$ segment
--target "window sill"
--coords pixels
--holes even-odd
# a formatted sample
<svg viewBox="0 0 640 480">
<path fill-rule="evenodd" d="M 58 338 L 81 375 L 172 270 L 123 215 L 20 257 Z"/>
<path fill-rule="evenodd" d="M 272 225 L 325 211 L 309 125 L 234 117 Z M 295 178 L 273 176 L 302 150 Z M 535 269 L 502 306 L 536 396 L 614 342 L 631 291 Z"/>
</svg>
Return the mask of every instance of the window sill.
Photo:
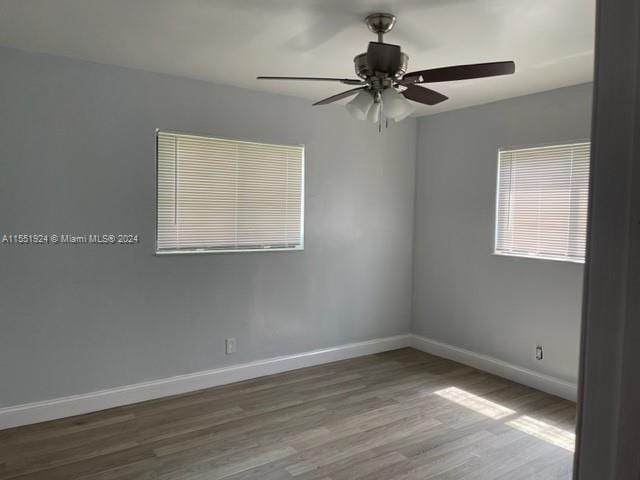
<svg viewBox="0 0 640 480">
<path fill-rule="evenodd" d="M 535 255 L 517 254 L 497 252 L 493 251 L 490 255 L 501 257 L 538 260 L 565 263 L 581 265 L 584 265 L 584 260 L 562 259 L 552 257 L 548 257 Z"/>
<path fill-rule="evenodd" d="M 154 252 L 156 256 L 178 255 L 203 254 L 218 254 L 241 253 L 251 253 L 274 252 L 283 252 L 288 251 L 295 252 L 304 250 L 304 245 L 299 247 L 291 247 L 252 249 L 236 249 L 220 250 L 200 248 L 193 249 L 158 251 Z"/>
</svg>

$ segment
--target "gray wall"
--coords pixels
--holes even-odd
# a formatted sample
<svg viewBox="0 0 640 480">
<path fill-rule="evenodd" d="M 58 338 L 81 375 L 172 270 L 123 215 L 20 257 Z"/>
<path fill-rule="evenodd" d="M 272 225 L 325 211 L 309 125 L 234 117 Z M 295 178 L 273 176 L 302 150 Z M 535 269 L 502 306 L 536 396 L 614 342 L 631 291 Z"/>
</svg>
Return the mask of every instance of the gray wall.
<svg viewBox="0 0 640 480">
<path fill-rule="evenodd" d="M 494 232 L 497 156 L 499 147 L 531 145 L 589 138 L 592 85 L 586 84 L 507 100 L 419 119 L 416 183 L 413 319 L 412 332 L 570 381 L 576 381 L 578 369 L 583 266 L 579 264 L 497 256 L 492 255 Z M 546 358 L 541 362 L 534 360 L 534 348 L 537 342 L 544 344 Z"/>
<path fill-rule="evenodd" d="M 35 401 L 355 341 L 406 333 L 410 322 L 416 120 L 407 120 L 379 134 L 373 125 L 354 120 L 339 106 L 312 108 L 309 101 L 50 56 L 0 49 L 0 233 L 138 233 L 143 242 L 136 246 L 0 246 L 0 386 L 0 406 Z M 227 137 L 306 145 L 306 195 L 305 248 L 304 252 L 154 256 L 155 194 L 155 128 L 207 133 Z M 238 353 L 225 357 L 224 338 L 234 336 L 238 341 Z"/>
</svg>

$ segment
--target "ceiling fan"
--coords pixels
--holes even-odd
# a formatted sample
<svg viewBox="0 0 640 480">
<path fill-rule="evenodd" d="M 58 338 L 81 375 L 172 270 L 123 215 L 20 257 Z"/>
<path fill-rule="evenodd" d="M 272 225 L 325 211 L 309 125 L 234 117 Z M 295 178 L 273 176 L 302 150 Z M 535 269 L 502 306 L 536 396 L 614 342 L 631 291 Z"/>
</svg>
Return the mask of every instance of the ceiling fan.
<svg viewBox="0 0 640 480">
<path fill-rule="evenodd" d="M 388 13 L 373 13 L 365 18 L 365 22 L 369 29 L 378 36 L 377 42 L 370 42 L 367 51 L 354 57 L 355 72 L 359 79 L 341 78 L 312 77 L 258 76 L 258 80 L 288 80 L 337 82 L 356 87 L 313 103 L 313 105 L 325 105 L 355 95 L 357 96 L 345 106 L 350 114 L 361 120 L 368 120 L 380 126 L 384 117 L 397 121 L 401 121 L 413 112 L 413 105 L 408 100 L 428 105 L 435 105 L 447 100 L 447 96 L 418 84 L 462 80 L 511 74 L 515 73 L 515 62 L 506 61 L 452 66 L 407 72 L 409 56 L 397 45 L 383 43 L 383 35 L 391 31 L 396 23 L 396 17 Z"/>
</svg>

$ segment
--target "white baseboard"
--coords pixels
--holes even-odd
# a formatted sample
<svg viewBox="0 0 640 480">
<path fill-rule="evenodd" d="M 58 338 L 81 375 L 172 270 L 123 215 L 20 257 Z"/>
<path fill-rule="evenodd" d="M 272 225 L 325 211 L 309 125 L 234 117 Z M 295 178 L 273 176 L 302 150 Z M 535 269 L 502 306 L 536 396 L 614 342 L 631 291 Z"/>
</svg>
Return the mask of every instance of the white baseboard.
<svg viewBox="0 0 640 480">
<path fill-rule="evenodd" d="M 171 377 L 82 394 L 25 404 L 0 408 L 0 430 L 8 428 L 78 415 L 134 403 L 198 390 L 263 376 L 331 362 L 410 346 L 422 351 L 458 362 L 567 399 L 576 401 L 577 385 L 484 355 L 418 335 L 410 334 L 348 344 L 291 355 L 277 357 L 205 371 Z"/>
<path fill-rule="evenodd" d="M 452 360 L 508 379 L 569 400 L 575 401 L 577 397 L 577 385 L 548 375 L 543 374 L 485 355 L 474 352 L 419 335 L 411 334 L 409 342 L 411 347 L 434 355 Z"/>
<path fill-rule="evenodd" d="M 134 403 L 198 390 L 277 373 L 405 347 L 409 345 L 409 335 L 395 336 L 348 344 L 291 355 L 277 357 L 205 371 L 182 375 L 98 391 L 32 403 L 0 408 L 0 429 L 4 429 L 82 414 Z"/>
</svg>

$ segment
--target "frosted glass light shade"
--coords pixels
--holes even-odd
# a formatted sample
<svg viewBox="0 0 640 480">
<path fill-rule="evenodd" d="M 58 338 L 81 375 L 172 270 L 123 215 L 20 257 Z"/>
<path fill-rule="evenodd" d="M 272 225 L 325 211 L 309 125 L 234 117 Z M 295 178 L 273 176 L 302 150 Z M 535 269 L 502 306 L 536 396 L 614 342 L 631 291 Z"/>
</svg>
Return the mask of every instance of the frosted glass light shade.
<svg viewBox="0 0 640 480">
<path fill-rule="evenodd" d="M 414 105 L 410 101 L 405 99 L 408 108 L 406 110 L 402 115 L 400 115 L 393 119 L 396 122 L 402 121 L 414 112 Z"/>
<path fill-rule="evenodd" d="M 381 107 L 381 102 L 374 102 L 367 113 L 366 119 L 370 122 L 374 123 L 378 123 Z"/>
<path fill-rule="evenodd" d="M 393 88 L 387 88 L 382 93 L 382 101 L 383 103 L 385 116 L 395 121 L 399 121 L 405 118 L 413 112 L 413 105 L 406 98 Z"/>
<path fill-rule="evenodd" d="M 366 90 L 359 93 L 355 98 L 345 105 L 345 107 L 350 114 L 355 118 L 359 120 L 366 120 L 368 112 L 373 103 L 373 96 Z"/>
</svg>

